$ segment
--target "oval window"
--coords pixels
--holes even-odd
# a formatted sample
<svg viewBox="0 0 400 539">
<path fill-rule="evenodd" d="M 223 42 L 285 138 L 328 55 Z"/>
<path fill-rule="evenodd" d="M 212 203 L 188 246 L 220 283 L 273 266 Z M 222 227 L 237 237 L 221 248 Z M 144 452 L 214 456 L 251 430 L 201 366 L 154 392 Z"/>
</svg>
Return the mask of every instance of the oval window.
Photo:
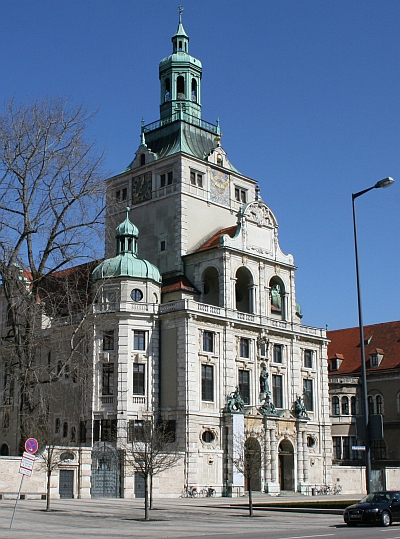
<svg viewBox="0 0 400 539">
<path fill-rule="evenodd" d="M 212 431 L 208 430 L 207 430 L 203 432 L 202 437 L 203 442 L 207 443 L 211 443 L 214 441 L 215 437 Z"/>
<path fill-rule="evenodd" d="M 131 292 L 131 297 L 133 301 L 137 302 L 142 300 L 143 296 L 143 294 L 141 290 L 137 289 L 133 289 Z"/>
</svg>

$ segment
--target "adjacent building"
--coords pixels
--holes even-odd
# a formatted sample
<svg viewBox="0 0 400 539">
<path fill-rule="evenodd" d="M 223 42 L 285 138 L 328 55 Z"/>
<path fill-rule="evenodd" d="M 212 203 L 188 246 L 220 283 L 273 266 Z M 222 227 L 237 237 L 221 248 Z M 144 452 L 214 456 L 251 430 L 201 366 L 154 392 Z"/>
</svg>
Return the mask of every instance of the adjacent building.
<svg viewBox="0 0 400 539">
<path fill-rule="evenodd" d="M 398 443 L 400 432 L 400 321 L 364 326 L 369 415 L 383 415 L 383 425 L 384 435 L 383 439 L 371 440 L 372 478 L 374 489 L 386 488 L 387 469 L 400 468 L 400 448 Z M 353 449 L 363 445 L 362 434 L 357 432 L 357 419 L 362 413 L 361 375 L 360 371 L 361 359 L 359 327 L 328 332 L 329 343 L 328 348 L 329 376 L 332 428 L 334 475 L 337 466 L 348 467 L 357 467 L 363 464 L 363 452 Z"/>
</svg>

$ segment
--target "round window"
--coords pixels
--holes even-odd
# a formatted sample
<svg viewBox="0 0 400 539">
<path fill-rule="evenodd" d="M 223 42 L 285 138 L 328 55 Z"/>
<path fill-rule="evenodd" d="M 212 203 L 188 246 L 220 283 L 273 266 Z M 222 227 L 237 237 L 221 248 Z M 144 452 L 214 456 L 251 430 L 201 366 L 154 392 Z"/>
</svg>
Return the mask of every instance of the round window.
<svg viewBox="0 0 400 539">
<path fill-rule="evenodd" d="M 143 296 L 143 294 L 141 290 L 137 289 L 133 289 L 131 292 L 131 297 L 133 301 L 137 302 L 142 300 Z"/>
<path fill-rule="evenodd" d="M 308 436 L 307 439 L 307 445 L 310 449 L 311 448 L 315 447 L 316 443 L 316 439 L 312 436 Z"/>
<path fill-rule="evenodd" d="M 214 441 L 215 437 L 212 431 L 208 430 L 207 430 L 203 432 L 202 437 L 203 442 L 207 443 L 211 443 Z"/>
</svg>

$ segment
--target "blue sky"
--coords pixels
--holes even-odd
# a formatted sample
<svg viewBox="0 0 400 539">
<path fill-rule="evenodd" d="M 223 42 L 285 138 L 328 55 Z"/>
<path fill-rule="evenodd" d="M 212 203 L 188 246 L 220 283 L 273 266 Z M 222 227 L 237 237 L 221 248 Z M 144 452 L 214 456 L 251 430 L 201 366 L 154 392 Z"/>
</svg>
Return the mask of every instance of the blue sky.
<svg viewBox="0 0 400 539">
<path fill-rule="evenodd" d="M 358 325 L 351 206 L 351 195 L 390 175 L 398 181 L 389 189 L 374 190 L 357 199 L 357 214 L 364 324 L 399 320 L 400 296 L 399 282 L 400 104 L 400 2 L 396 0 L 207 0 L 184 0 L 183 24 L 190 38 L 190 53 L 203 62 L 202 100 L 204 120 L 214 123 L 219 117 L 223 135 L 222 144 L 234 166 L 260 183 L 262 198 L 278 218 L 280 246 L 295 256 L 297 297 L 302 306 L 306 325 L 335 329 Z M 2 27 L 0 38 L 1 103 L 14 96 L 24 102 L 43 96 L 67 96 L 97 112 L 88 132 L 106 152 L 106 166 L 111 175 L 120 172 L 129 164 L 139 144 L 141 118 L 149 123 L 159 118 L 158 62 L 172 51 L 171 37 L 178 26 L 178 0 L 85 0 L 53 1 L 0 0 Z"/>
</svg>

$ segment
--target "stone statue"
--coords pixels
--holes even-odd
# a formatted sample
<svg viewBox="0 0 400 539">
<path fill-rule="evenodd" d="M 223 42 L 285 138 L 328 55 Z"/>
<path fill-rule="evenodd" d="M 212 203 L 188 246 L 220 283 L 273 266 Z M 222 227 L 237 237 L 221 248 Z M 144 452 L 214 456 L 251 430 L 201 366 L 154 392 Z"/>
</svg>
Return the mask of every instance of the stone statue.
<svg viewBox="0 0 400 539">
<path fill-rule="evenodd" d="M 297 418 L 302 419 L 310 419 L 307 413 L 307 411 L 303 401 L 302 396 L 298 396 L 294 404 L 294 413 Z"/>
<path fill-rule="evenodd" d="M 282 302 L 280 286 L 279 284 L 276 284 L 271 288 L 270 293 L 271 303 L 277 310 L 281 310 Z"/>
<path fill-rule="evenodd" d="M 265 364 L 260 374 L 260 392 L 264 394 L 268 394 L 270 395 L 269 385 L 268 381 L 269 373 L 268 374 Z"/>
<path fill-rule="evenodd" d="M 278 416 L 278 413 L 275 407 L 275 406 L 271 400 L 270 393 L 266 393 L 265 399 L 263 405 L 258 409 L 261 414 L 265 416 L 274 416 L 274 417 Z"/>
<path fill-rule="evenodd" d="M 243 413 L 245 404 L 240 394 L 240 391 L 238 386 L 237 385 L 235 391 L 230 394 L 227 399 L 227 404 L 228 410 L 232 413 Z"/>
</svg>

